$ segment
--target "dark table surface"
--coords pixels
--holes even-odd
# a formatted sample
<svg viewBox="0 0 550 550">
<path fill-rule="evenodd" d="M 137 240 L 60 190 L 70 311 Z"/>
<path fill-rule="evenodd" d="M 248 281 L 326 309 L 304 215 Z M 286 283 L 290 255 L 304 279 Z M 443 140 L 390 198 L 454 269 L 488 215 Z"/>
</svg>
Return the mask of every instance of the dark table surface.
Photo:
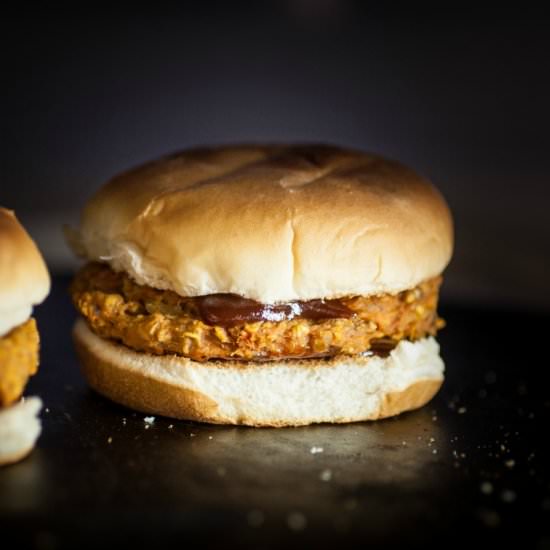
<svg viewBox="0 0 550 550">
<path fill-rule="evenodd" d="M 115 405 L 85 388 L 69 338 L 74 315 L 66 291 L 68 278 L 57 277 L 48 301 L 35 311 L 42 337 L 42 365 L 26 393 L 40 395 L 45 403 L 43 433 L 34 452 L 23 462 L 0 470 L 0 543 L 17 538 L 19 549 L 27 546 L 41 549 L 164 546 L 190 547 L 247 546 L 258 548 L 293 547 L 344 547 L 404 543 L 408 546 L 455 547 L 481 542 L 504 543 L 517 539 L 523 547 L 550 548 L 550 454 L 547 448 L 550 402 L 547 388 L 549 361 L 544 350 L 550 337 L 550 317 L 541 314 L 479 310 L 447 305 L 441 309 L 449 324 L 439 337 L 448 377 L 440 394 L 424 408 L 393 419 L 358 424 L 281 429 L 208 426 L 157 417 L 150 426 L 142 415 Z M 321 447 L 323 452 L 311 453 L 313 447 Z"/>
</svg>

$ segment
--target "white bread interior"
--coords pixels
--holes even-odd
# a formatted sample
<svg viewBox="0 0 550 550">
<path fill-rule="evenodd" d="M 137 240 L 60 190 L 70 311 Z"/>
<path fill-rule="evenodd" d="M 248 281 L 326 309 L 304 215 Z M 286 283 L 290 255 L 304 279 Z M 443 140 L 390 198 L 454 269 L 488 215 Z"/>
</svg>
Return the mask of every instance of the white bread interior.
<svg viewBox="0 0 550 550">
<path fill-rule="evenodd" d="M 118 176 L 101 188 L 85 207 L 79 228 L 72 232 L 69 239 L 75 251 L 87 259 L 107 262 L 116 270 L 126 271 L 140 284 L 174 291 L 183 296 L 233 293 L 265 303 L 399 292 L 441 273 L 450 259 L 453 243 L 452 221 L 447 205 L 437 190 L 426 180 L 400 164 L 369 154 L 327 146 L 236 146 L 219 148 L 191 150 L 150 163 Z"/>
<path fill-rule="evenodd" d="M 50 277 L 42 256 L 34 242 L 19 222 L 12 211 L 0 207 L 0 338 L 7 333 L 30 318 L 32 311 L 32 306 L 43 301 L 49 292 L 50 286 Z"/>
<path fill-rule="evenodd" d="M 74 329 L 74 338 L 85 377 L 92 388 L 114 401 L 146 413 L 213 423 L 259 426 L 294 426 L 324 422 L 339 423 L 383 418 L 422 406 L 434 396 L 443 382 L 444 367 L 437 342 L 431 337 L 416 342 L 402 341 L 386 359 L 376 356 L 339 357 L 328 361 L 318 360 L 275 361 L 262 363 L 244 362 L 197 362 L 176 355 L 157 356 L 137 352 L 119 344 L 101 338 L 92 332 L 83 319 L 78 319 Z"/>
<path fill-rule="evenodd" d="M 38 414 L 42 406 L 42 401 L 37 397 L 22 398 L 22 400 L 6 408 L 0 410 L 0 465 L 10 464 L 20 460 L 30 453 L 41 431 L 41 424 Z"/>
</svg>

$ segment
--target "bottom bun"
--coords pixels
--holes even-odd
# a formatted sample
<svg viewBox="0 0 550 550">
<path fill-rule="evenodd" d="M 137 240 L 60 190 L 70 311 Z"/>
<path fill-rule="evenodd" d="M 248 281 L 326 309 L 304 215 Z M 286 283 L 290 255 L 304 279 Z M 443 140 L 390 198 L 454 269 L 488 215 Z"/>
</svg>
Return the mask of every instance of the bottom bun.
<svg viewBox="0 0 550 550">
<path fill-rule="evenodd" d="M 41 425 L 38 414 L 42 406 L 42 401 L 37 397 L 31 397 L 23 400 L 9 407 L 0 410 L 0 465 L 10 464 L 19 461 L 29 454 L 34 447 L 36 441 L 41 432 Z"/>
<path fill-rule="evenodd" d="M 81 318 L 74 326 L 74 339 L 85 377 L 92 388 L 114 401 L 139 411 L 182 419 L 221 424 L 240 424 L 254 426 L 294 426 L 325 422 L 339 423 L 379 419 L 422 406 L 434 396 L 442 384 L 444 367 L 437 342 L 431 337 L 415 342 L 403 341 L 386 357 L 341 356 L 328 360 L 292 360 L 265 362 L 216 361 L 201 363 L 175 355 L 157 356 L 139 352 L 100 337 L 90 330 Z"/>
</svg>

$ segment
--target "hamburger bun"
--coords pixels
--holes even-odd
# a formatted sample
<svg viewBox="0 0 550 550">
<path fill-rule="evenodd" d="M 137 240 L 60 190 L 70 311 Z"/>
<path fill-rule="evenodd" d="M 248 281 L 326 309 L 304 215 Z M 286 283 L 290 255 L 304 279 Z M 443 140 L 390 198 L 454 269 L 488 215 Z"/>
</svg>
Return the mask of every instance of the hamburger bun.
<svg viewBox="0 0 550 550">
<path fill-rule="evenodd" d="M 41 430 L 41 425 L 38 416 L 42 403 L 38 397 L 19 398 L 29 376 L 35 373 L 38 365 L 39 339 L 34 320 L 30 319 L 33 306 L 43 301 L 50 291 L 50 278 L 45 262 L 34 242 L 16 218 L 13 211 L 0 207 L 0 465 L 10 464 L 24 458 L 33 448 Z M 2 397 L 8 400 L 3 402 Z"/>
<path fill-rule="evenodd" d="M 42 406 L 42 401 L 37 397 L 31 397 L 22 400 L 17 403 L 6 408 L 0 409 L 0 466 L 14 463 L 19 461 L 26 457 L 32 450 L 41 432 L 41 425 L 38 414 Z"/>
<path fill-rule="evenodd" d="M 442 384 L 444 368 L 436 341 L 431 337 L 415 342 L 403 341 L 386 357 L 337 357 L 328 361 L 320 360 L 253 362 L 198 362 L 175 355 L 157 356 L 134 351 L 126 346 L 98 337 L 81 318 L 75 325 L 73 336 L 85 378 L 93 389 L 114 401 L 141 412 L 210 423 L 276 427 L 304 425 L 321 422 L 342 423 L 383 418 L 420 407 L 433 397 Z"/>
<path fill-rule="evenodd" d="M 183 296 L 231 293 L 266 303 L 400 292 L 442 272 L 451 257 L 453 236 L 451 217 L 444 199 L 429 182 L 402 165 L 370 154 L 325 146 L 236 146 L 216 149 L 194 149 L 150 163 L 116 177 L 99 190 L 84 209 L 80 229 L 70 238 L 75 248 L 85 259 L 108 262 L 115 270 L 127 272 L 136 282 L 156 288 L 172 290 Z"/>
<path fill-rule="evenodd" d="M 34 242 L 16 218 L 13 211 L 0 207 L 0 337 L 30 318 L 32 306 L 43 301 L 49 292 L 50 288 L 50 279 L 48 271 L 43 259 Z"/>
</svg>

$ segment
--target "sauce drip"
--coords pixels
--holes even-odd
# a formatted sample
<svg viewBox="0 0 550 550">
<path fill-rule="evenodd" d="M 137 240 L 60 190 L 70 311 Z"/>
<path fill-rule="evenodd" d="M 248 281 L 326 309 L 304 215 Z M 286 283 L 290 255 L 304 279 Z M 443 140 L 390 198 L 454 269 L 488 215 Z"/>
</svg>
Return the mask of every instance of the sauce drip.
<svg viewBox="0 0 550 550">
<path fill-rule="evenodd" d="M 228 327 L 234 326 L 239 324 L 266 321 L 280 322 L 300 318 L 314 320 L 344 318 L 350 318 L 354 313 L 339 300 L 323 300 L 319 299 L 306 301 L 298 301 L 279 304 L 265 304 L 233 294 L 213 294 L 195 298 L 202 320 L 207 324 Z"/>
</svg>

